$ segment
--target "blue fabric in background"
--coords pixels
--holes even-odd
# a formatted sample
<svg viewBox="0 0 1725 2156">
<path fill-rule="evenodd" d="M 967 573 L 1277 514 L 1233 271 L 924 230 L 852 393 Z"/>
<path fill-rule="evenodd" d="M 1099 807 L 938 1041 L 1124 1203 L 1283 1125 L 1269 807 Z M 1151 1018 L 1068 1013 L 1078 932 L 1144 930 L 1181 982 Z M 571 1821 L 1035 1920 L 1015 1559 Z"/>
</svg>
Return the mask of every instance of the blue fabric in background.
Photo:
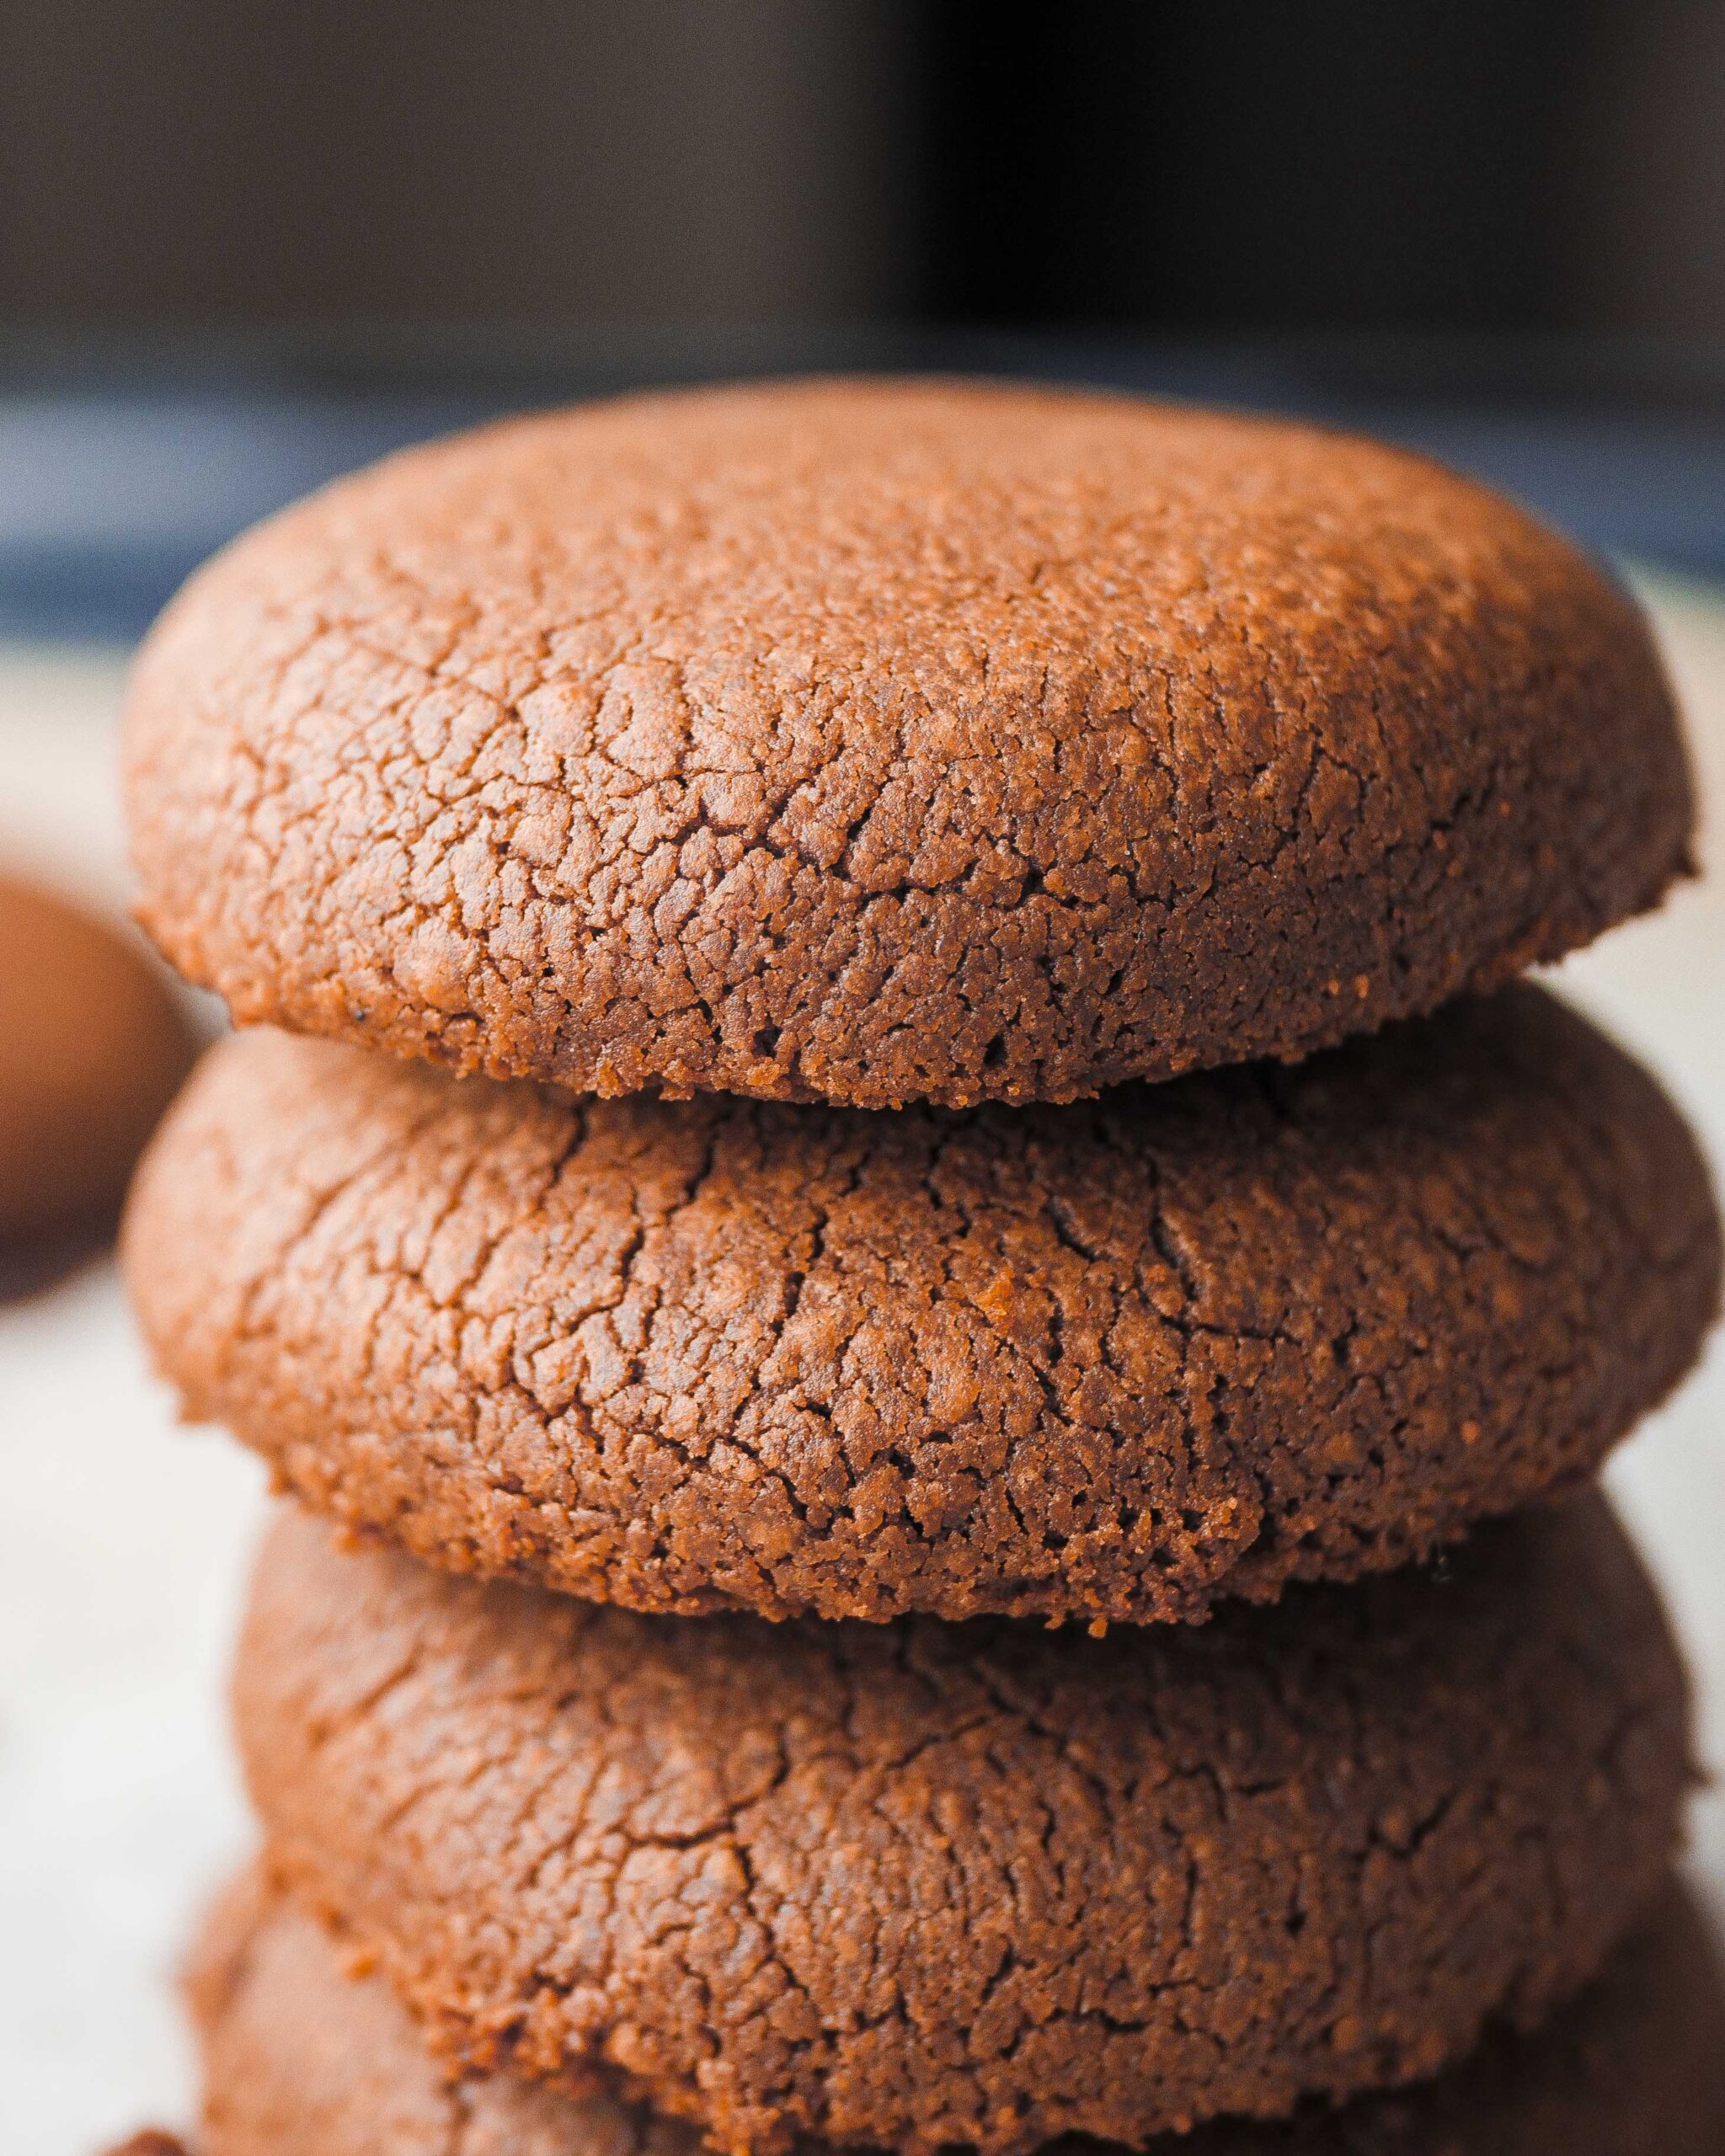
<svg viewBox="0 0 1725 2156">
<path fill-rule="evenodd" d="M 0 636 L 129 640 L 136 637 L 187 574 L 238 530 L 328 479 L 409 443 L 509 410 L 649 382 L 831 366 L 906 366 L 1043 376 L 1300 414 L 1382 435 L 1435 455 L 1498 486 L 1599 552 L 1696 576 L 1725 581 L 1725 410 L 1592 389 L 1582 397 L 1445 387 L 1442 365 L 1426 364 L 1417 388 L 1385 388 L 1380 370 L 1312 369 L 1266 350 L 914 339 L 766 348 L 718 360 L 670 355 L 645 364 L 622 360 L 526 372 L 483 387 L 304 387 L 234 371 L 196 386 L 125 379 L 123 369 L 101 380 L 0 386 Z"/>
</svg>

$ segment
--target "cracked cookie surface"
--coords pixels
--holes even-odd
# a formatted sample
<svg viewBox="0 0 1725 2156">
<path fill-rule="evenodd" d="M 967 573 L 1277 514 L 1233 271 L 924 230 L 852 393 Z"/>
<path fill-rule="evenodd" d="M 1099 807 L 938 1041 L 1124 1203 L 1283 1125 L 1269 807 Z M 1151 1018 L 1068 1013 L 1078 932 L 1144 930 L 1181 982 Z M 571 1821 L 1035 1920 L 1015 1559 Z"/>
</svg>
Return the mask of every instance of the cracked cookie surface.
<svg viewBox="0 0 1725 2156">
<path fill-rule="evenodd" d="M 1657 1892 L 1689 1774 L 1683 1670 L 1648 1580 L 1602 1499 L 1594 1495 L 1482 1529 L 1441 1568 L 1293 1593 L 1274 1611 L 1232 1607 L 1201 1628 L 1118 1628 L 1102 1639 L 996 1620 L 870 1625 L 649 1618 L 546 1593 L 451 1579 L 391 1550 L 334 1549 L 325 1523 L 289 1513 L 265 1543 L 243 1634 L 234 1691 L 241 1753 L 279 1877 L 378 1961 L 452 2059 L 581 2089 L 601 2067 L 629 2094 L 703 2126 L 723 2150 L 780 2150 L 798 2135 L 923 2152 L 952 2143 L 1009 2156 L 1070 2132 L 1135 2143 L 1214 2115 L 1285 2115 L 1302 2096 L 1347 2095 L 1426 2076 L 1465 2055 L 1493 2020 L 1527 2028 L 1587 1983 Z"/>
<path fill-rule="evenodd" d="M 603 2092 L 579 2100 L 505 2074 L 451 2080 L 427 2052 L 417 2028 L 379 1975 L 350 1976 L 338 1947 L 313 1922 L 254 1880 L 233 1888 L 205 1924 L 190 1987 L 204 2061 L 205 2118 L 199 2156 L 702 2156 L 696 2130 Z M 1725 2141 L 1725 1994 L 1717 1947 L 1689 1897 L 1674 1884 L 1599 1980 L 1535 2036 L 1491 2036 L 1478 2055 L 1432 2084 L 1276 2123 L 1219 2122 L 1149 2144 L 1147 2156 L 1715 2156 Z M 1071 2141 L 1057 2156 L 1108 2156 L 1103 2145 Z"/>
<path fill-rule="evenodd" d="M 190 1414 L 229 1425 L 307 1502 L 437 1562 L 651 1609 L 886 1618 L 911 1610 L 1124 1621 L 1199 1617 L 1220 1596 L 1273 1597 L 1291 1579 L 1381 1570 L 1590 1472 L 1690 1364 L 1717 1299 L 1719 1239 L 1705 1170 L 1676 1113 L 1627 1057 L 1541 991 L 1519 986 L 1288 1069 L 1252 1065 L 1055 1109 L 875 1113 L 733 1101 L 584 1102 L 261 1030 L 219 1044 L 184 1095 L 136 1182 L 124 1244 L 129 1283 L 147 1339 Z"/>
<path fill-rule="evenodd" d="M 1118 1081 L 1271 1054 L 1289 1059 L 1555 957 L 1654 902 L 1686 863 L 1693 804 L 1669 692 L 1636 606 L 1570 547 L 1499 499 L 1406 453 L 1304 428 L 1069 392 L 955 383 L 823 382 L 647 397 L 523 420 L 406 454 L 319 494 L 241 540 L 194 579 L 147 643 L 127 699 L 126 779 L 142 919 L 176 966 L 226 997 L 235 1015 L 590 1093 L 701 1090 L 871 1106 L 1072 1099 Z"/>
</svg>

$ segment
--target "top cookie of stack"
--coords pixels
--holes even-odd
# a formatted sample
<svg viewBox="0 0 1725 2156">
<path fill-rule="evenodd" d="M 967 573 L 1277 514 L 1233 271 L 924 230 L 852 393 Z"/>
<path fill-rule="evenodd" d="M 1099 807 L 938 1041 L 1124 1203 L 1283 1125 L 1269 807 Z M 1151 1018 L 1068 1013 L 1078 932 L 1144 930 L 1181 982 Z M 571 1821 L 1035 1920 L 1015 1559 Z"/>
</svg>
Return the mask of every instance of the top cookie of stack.
<svg viewBox="0 0 1725 2156">
<path fill-rule="evenodd" d="M 1413 456 L 1303 428 L 1046 390 L 857 381 L 662 396 L 537 418 L 414 451 L 334 488 L 241 540 L 192 582 L 145 648 L 128 712 L 129 803 L 143 921 L 177 967 L 255 1020 L 600 1094 L 713 1091 L 868 1107 L 1071 1101 L 1114 1083 L 1267 1055 L 1291 1059 L 1557 957 L 1656 900 L 1684 867 L 1692 808 L 1680 738 L 1657 661 L 1635 606 L 1572 548 L 1499 499 Z"/>
</svg>

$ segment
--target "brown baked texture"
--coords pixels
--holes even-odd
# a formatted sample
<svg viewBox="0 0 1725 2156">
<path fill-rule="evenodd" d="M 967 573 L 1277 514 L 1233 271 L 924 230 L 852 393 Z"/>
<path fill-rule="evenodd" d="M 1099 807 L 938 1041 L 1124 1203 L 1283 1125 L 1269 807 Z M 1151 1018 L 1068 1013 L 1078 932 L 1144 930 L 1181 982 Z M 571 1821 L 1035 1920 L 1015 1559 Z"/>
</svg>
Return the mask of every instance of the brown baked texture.
<svg viewBox="0 0 1725 2156">
<path fill-rule="evenodd" d="M 211 1913 L 197 1947 L 191 1986 L 206 2071 L 202 2156 L 702 2156 L 696 2130 L 605 2092 L 579 2100 L 507 2075 L 451 2080 L 426 2052 L 419 2031 L 379 1975 L 350 1975 L 330 1940 L 307 1917 L 248 1879 Z M 1433 2083 L 1274 2123 L 1220 2122 L 1149 2143 L 1151 2156 L 1717 2156 L 1725 2144 L 1725 1993 L 1717 1946 L 1689 1896 L 1668 1884 L 1653 1915 L 1613 1958 L 1604 1977 L 1535 2037 L 1494 2033 L 1469 2062 Z M 1100 2145 L 1071 2141 L 1059 2156 L 1103 2156 Z"/>
<path fill-rule="evenodd" d="M 173 995 L 133 937 L 48 890 L 0 873 L 0 1294 L 39 1283 L 113 1234 L 127 1178 L 139 1152 L 193 1059 L 193 1036 Z"/>
<path fill-rule="evenodd" d="M 1273 1598 L 1290 1579 L 1381 1570 L 1591 1470 L 1691 1363 L 1718 1294 L 1719 1238 L 1704 1165 L 1651 1079 L 1583 1021 L 1537 990 L 1514 988 L 1290 1069 L 1259 1065 L 1057 1109 L 874 1113 L 732 1101 L 585 1102 L 259 1030 L 212 1049 L 142 1169 L 126 1223 L 126 1267 L 146 1338 L 192 1415 L 232 1427 L 303 1500 L 446 1567 L 517 1577 L 641 1609 L 886 1618 L 910 1610 L 1129 1620 L 1199 1616 L 1221 1594 Z"/>
<path fill-rule="evenodd" d="M 922 2152 L 955 2142 L 1005 2156 L 1074 2131 L 1135 2143 L 1215 2114 L 1267 2115 L 1430 2074 L 1467 2052 L 1492 2021 L 1530 2027 L 1592 1977 L 1658 1891 L 1688 1776 L 1685 1677 L 1649 1582 L 1602 1499 L 1482 1529 L 1443 1570 L 1293 1592 L 1274 1612 L 1236 1605 L 1201 1628 L 1118 1628 L 1103 1639 L 994 1620 L 866 1625 L 650 1618 L 523 1588 L 453 1580 L 392 1550 L 335 1549 L 324 1523 L 290 1513 L 266 1542 L 243 1632 L 235 1692 L 241 1753 L 280 1877 L 382 1965 L 453 2060 L 585 2088 L 603 2067 L 632 2095 L 705 2126 L 722 2150 L 783 2149 L 797 2134 Z"/>
<path fill-rule="evenodd" d="M 1635 604 L 1571 547 L 1495 496 L 1408 454 L 1303 427 L 1066 391 L 951 382 L 823 381 L 638 398 L 519 421 L 408 453 L 332 488 L 245 536 L 197 576 L 159 623 L 136 666 L 126 711 L 126 790 L 142 921 L 177 967 L 226 997 L 235 1016 L 598 1094 L 702 1090 L 866 1106 L 1071 1099 L 1114 1082 L 1270 1054 L 1290 1059 L 1556 957 L 1655 901 L 1687 864 L 1692 797 L 1669 691 Z"/>
</svg>

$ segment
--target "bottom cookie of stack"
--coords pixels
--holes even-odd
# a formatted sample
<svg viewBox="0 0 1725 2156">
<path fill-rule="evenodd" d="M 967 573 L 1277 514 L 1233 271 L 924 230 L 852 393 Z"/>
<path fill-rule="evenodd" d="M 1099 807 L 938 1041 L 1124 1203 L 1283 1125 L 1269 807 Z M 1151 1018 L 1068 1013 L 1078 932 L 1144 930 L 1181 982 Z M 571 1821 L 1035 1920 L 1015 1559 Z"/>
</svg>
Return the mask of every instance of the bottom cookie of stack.
<svg viewBox="0 0 1725 2156">
<path fill-rule="evenodd" d="M 1222 1613 L 1204 1627 L 1117 1630 L 1102 1640 L 1010 1625 L 862 1626 L 648 1619 L 549 1594 L 444 1577 L 394 1552 L 334 1550 L 323 1523 L 286 1515 L 262 1551 L 236 1673 L 237 1736 L 277 1877 L 378 1963 L 454 2063 L 585 2089 L 604 2068 L 660 2112 L 688 2118 L 735 2156 L 819 2143 L 1022 2156 L 1071 2133 L 1138 2146 L 1213 2116 L 1271 2117 L 1439 2073 L 1499 2023 L 1534 2030 L 1598 1974 L 1657 1893 L 1675 1838 L 1689 1758 L 1682 1668 L 1649 1582 L 1603 1501 L 1594 1496 L 1484 1529 L 1445 1565 Z"/>
<path fill-rule="evenodd" d="M 699 2156 L 696 2130 L 607 2095 L 577 2099 L 500 2075 L 451 2079 L 431 2060 L 407 2013 L 378 1975 L 350 1976 L 328 1936 L 252 1874 L 211 1915 L 193 1961 L 190 1989 L 206 2077 L 201 2156 Z M 1674 1883 L 1599 1981 L 1534 2037 L 1493 2035 L 1470 2062 L 1420 2087 L 1267 2125 L 1220 2121 L 1149 2144 L 1157 2156 L 1713 2156 L 1725 2143 L 1725 1975 L 1702 1919 Z"/>
</svg>

